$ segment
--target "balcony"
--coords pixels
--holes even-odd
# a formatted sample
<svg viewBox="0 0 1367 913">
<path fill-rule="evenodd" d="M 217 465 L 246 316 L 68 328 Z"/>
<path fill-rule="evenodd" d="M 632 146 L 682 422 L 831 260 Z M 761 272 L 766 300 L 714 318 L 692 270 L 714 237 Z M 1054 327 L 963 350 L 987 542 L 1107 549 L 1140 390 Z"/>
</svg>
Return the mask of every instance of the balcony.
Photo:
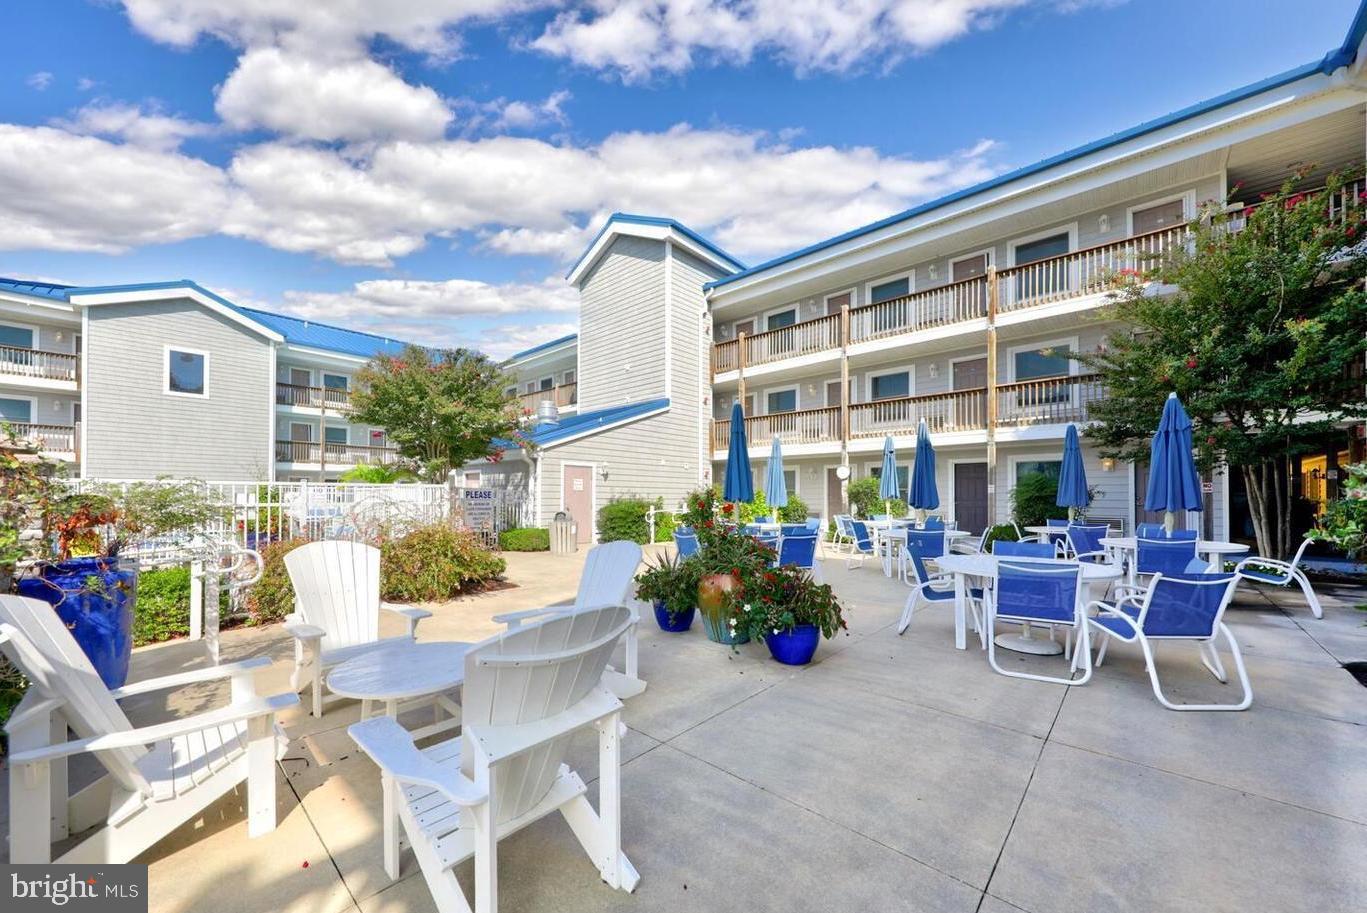
<svg viewBox="0 0 1367 913">
<path fill-rule="evenodd" d="M 535 413 L 542 401 L 553 401 L 558 408 L 566 408 L 577 404 L 577 383 L 569 383 L 546 389 L 520 395 L 517 398 L 522 409 Z"/>
<path fill-rule="evenodd" d="M 914 435 L 921 420 L 925 419 L 929 431 L 934 434 L 968 431 L 980 431 L 986 428 L 986 388 L 904 397 L 850 405 L 850 424 L 849 435 L 851 439 Z"/>
<path fill-rule="evenodd" d="M 276 383 L 276 403 L 283 406 L 324 410 L 335 412 L 349 411 L 351 407 L 349 390 L 342 388 L 306 386 L 280 382 Z"/>
<path fill-rule="evenodd" d="M 825 408 L 752 416 L 745 418 L 746 441 L 750 447 L 769 444 L 776 435 L 780 436 L 785 445 L 811 444 L 840 441 L 840 407 Z M 714 450 L 727 450 L 730 442 L 730 422 L 726 420 L 714 421 L 712 434 Z"/>
<path fill-rule="evenodd" d="M 18 422 L 6 422 L 8 426 L 19 439 L 35 446 L 42 452 L 75 456 L 78 450 L 79 426 L 73 425 L 52 425 Z"/>
<path fill-rule="evenodd" d="M 392 462 L 396 457 L 396 448 L 334 443 L 322 444 L 310 441 L 276 441 L 276 460 L 281 463 L 302 464 L 312 464 L 329 467 L 342 467 L 367 464 L 376 465 Z"/>
<path fill-rule="evenodd" d="M 0 345 L 0 380 L 9 381 L 16 378 L 69 384 L 75 386 L 79 377 L 79 356 L 68 353 L 60 353 Z"/>
<path fill-rule="evenodd" d="M 998 427 L 1021 427 L 1090 421 L 1090 405 L 1104 398 L 1105 392 L 1098 375 L 1077 375 L 1033 380 L 999 385 L 996 390 Z"/>
<path fill-rule="evenodd" d="M 998 271 L 996 279 L 998 288 L 997 313 L 1007 313 L 1114 290 L 1123 270 L 1142 271 L 1153 267 L 1156 262 L 1187 244 L 1186 226 L 1175 226 L 1010 268 Z"/>
</svg>

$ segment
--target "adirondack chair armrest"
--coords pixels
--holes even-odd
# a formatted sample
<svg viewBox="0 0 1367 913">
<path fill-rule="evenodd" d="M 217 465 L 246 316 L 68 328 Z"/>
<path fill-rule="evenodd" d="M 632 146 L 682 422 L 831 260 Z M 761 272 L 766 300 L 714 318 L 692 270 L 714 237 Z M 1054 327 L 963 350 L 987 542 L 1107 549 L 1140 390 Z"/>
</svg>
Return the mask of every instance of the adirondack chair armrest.
<svg viewBox="0 0 1367 913">
<path fill-rule="evenodd" d="M 8 760 L 10 764 L 42 763 L 78 754 L 144 746 L 223 725 L 235 723 L 263 716 L 271 716 L 299 703 L 298 694 L 287 693 L 265 697 L 256 697 L 218 709 L 154 725 L 104 734 L 90 738 L 71 741 L 11 754 Z"/>
<path fill-rule="evenodd" d="M 403 782 L 429 787 L 439 791 L 456 804 L 468 807 L 481 805 L 488 801 L 488 792 L 456 769 L 437 764 L 416 748 L 410 734 L 389 717 L 377 717 L 348 726 L 348 733 L 361 749 L 387 774 Z"/>
<path fill-rule="evenodd" d="M 256 671 L 271 665 L 271 658 L 262 656 L 219 666 L 197 669 L 129 684 L 119 688 L 110 690 L 110 695 L 116 699 L 155 691 L 224 678 L 251 677 Z"/>
<path fill-rule="evenodd" d="M 463 728 L 477 744 L 491 764 L 527 751 L 543 743 L 591 724 L 622 709 L 622 702 L 602 685 L 598 685 L 576 704 L 554 716 L 531 723 L 493 726 L 481 725 L 468 725 Z"/>
<path fill-rule="evenodd" d="M 286 631 L 297 641 L 319 641 L 326 635 L 326 631 L 318 626 L 300 622 L 285 622 Z"/>
<path fill-rule="evenodd" d="M 564 614 L 574 610 L 573 606 L 567 605 L 565 606 L 555 606 L 500 614 L 492 617 L 493 622 L 506 625 L 510 628 L 515 628 L 528 621 L 541 618 Z"/>
<path fill-rule="evenodd" d="M 417 624 L 423 619 L 430 617 L 433 613 L 427 610 L 407 605 L 381 601 L 380 606 L 383 610 L 404 616 L 408 622 L 410 636 L 415 635 Z"/>
</svg>

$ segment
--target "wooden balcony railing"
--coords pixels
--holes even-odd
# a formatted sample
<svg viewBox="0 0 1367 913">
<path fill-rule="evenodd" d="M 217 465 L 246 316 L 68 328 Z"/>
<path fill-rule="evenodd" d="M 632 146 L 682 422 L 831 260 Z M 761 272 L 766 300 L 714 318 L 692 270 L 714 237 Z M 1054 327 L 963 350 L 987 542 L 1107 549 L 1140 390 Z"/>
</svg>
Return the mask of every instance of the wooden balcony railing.
<svg viewBox="0 0 1367 913">
<path fill-rule="evenodd" d="M 78 427 L 71 425 L 50 425 L 20 422 L 6 422 L 16 436 L 21 440 L 37 446 L 40 451 L 52 453 L 64 453 L 75 454 L 78 449 Z"/>
<path fill-rule="evenodd" d="M 1188 235 L 1185 225 L 1179 225 L 998 271 L 998 312 L 1012 311 L 1113 289 L 1123 270 L 1142 271 L 1153 267 L 1157 259 L 1183 247 Z"/>
<path fill-rule="evenodd" d="M 1090 406 L 1106 396 L 1098 375 L 1080 375 L 1039 379 L 997 386 L 998 426 L 1050 424 L 1088 421 L 1090 417 Z"/>
<path fill-rule="evenodd" d="M 523 394 L 518 397 L 520 403 L 523 408 L 534 412 L 542 401 L 552 401 L 561 408 L 577 404 L 577 383 L 567 383 L 545 390 L 541 390 Z"/>
<path fill-rule="evenodd" d="M 834 314 L 743 337 L 744 349 L 744 363 L 746 367 L 778 361 L 788 358 L 835 349 L 841 346 L 840 314 Z M 713 372 L 718 373 L 739 369 L 741 338 L 715 344 L 713 350 Z"/>
<path fill-rule="evenodd" d="M 73 354 L 51 352 L 40 350 L 0 345 L 0 374 L 60 381 L 77 382 L 79 375 L 79 356 Z"/>
<path fill-rule="evenodd" d="M 981 430 L 986 427 L 986 388 L 922 395 L 910 396 L 850 405 L 850 438 L 882 437 L 889 434 L 898 435 L 914 434 L 921 419 L 925 419 L 931 433 Z"/>
<path fill-rule="evenodd" d="M 343 411 L 351 409 L 350 391 L 342 388 L 305 386 L 279 382 L 276 386 L 276 403 L 282 405 L 315 408 L 325 408 L 331 411 Z"/>
<path fill-rule="evenodd" d="M 977 277 L 917 292 L 898 298 L 850 310 L 850 342 L 855 343 L 983 318 L 987 313 L 988 282 L 986 277 Z"/>
<path fill-rule="evenodd" d="M 840 441 L 840 407 L 824 408 L 754 416 L 745 419 L 747 445 L 754 446 L 770 443 L 775 435 L 780 435 L 783 443 L 789 445 Z M 713 422 L 713 447 L 717 450 L 725 450 L 730 444 L 730 424 L 727 419 Z"/>
<path fill-rule="evenodd" d="M 323 443 L 306 441 L 276 441 L 276 458 L 278 462 L 315 464 L 324 463 L 329 466 L 346 466 L 362 464 L 380 464 L 392 461 L 396 453 L 395 448 L 335 443 Z"/>
</svg>

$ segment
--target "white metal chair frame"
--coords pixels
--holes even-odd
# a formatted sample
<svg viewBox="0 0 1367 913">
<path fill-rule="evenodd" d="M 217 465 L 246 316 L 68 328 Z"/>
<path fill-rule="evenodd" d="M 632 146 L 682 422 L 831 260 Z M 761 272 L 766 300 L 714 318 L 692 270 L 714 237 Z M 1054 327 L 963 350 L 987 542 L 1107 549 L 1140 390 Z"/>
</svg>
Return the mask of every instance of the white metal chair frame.
<svg viewBox="0 0 1367 913">
<path fill-rule="evenodd" d="M 910 548 L 905 548 L 902 554 L 902 580 L 913 589 L 908 596 L 898 623 L 897 634 L 902 635 L 909 626 L 916 608 L 923 602 L 930 604 L 942 601 L 953 607 L 954 579 L 952 574 L 940 573 L 928 574 L 923 581 L 916 569 L 914 560 L 910 554 Z M 974 595 L 975 587 L 966 587 L 965 598 L 969 616 L 975 632 L 981 635 L 983 630 L 982 603 Z M 912 583 L 909 578 L 914 575 L 918 582 Z"/>
<path fill-rule="evenodd" d="M 1238 579 L 1285 588 L 1294 582 L 1299 586 L 1305 597 L 1313 616 L 1317 619 L 1323 619 L 1323 608 L 1308 579 L 1299 566 L 1305 552 L 1312 540 L 1305 538 L 1290 562 L 1251 556 L 1238 562 L 1234 571 Z M 1267 573 L 1257 573 L 1263 569 L 1267 569 Z"/>
<path fill-rule="evenodd" d="M 258 837 L 276 828 L 275 765 L 288 742 L 275 720 L 277 714 L 299 702 L 295 693 L 261 697 L 254 692 L 254 673 L 271 664 L 267 657 L 203 668 L 108 690 L 47 602 L 0 595 L 0 650 L 31 679 L 31 686 L 4 727 L 9 738 L 9 861 L 13 863 L 112 864 L 130 861 L 245 780 L 248 836 Z M 232 685 L 229 705 L 150 726 L 133 727 L 117 704 L 120 698 L 226 678 Z M 93 753 L 107 770 L 105 776 L 69 795 L 68 758 Z M 99 828 L 53 861 L 52 843 L 102 824 Z"/>
<path fill-rule="evenodd" d="M 621 701 L 601 684 L 601 673 L 616 643 L 635 623 L 632 611 L 623 605 L 580 610 L 509 630 L 474 647 L 467 653 L 465 683 L 466 716 L 461 736 L 421 750 L 394 720 L 383 716 L 351 725 L 347 732 L 381 769 L 383 800 L 383 854 L 386 871 L 393 880 L 400 876 L 400 824 L 406 834 L 440 913 L 470 913 L 472 907 L 455 877 L 454 866 L 474 857 L 474 912 L 493 913 L 498 909 L 498 841 L 559 810 L 609 887 L 632 892 L 641 877 L 621 849 Z M 560 762 L 572 734 L 588 727 L 597 731 L 599 744 L 599 807 L 596 813 L 586 797 L 587 788 L 579 774 Z M 564 645 L 585 625 L 591 626 L 582 644 Z"/>
<path fill-rule="evenodd" d="M 373 650 L 414 639 L 418 622 L 431 615 L 430 611 L 380 600 L 380 550 L 363 543 L 327 539 L 302 545 L 285 555 L 285 562 L 295 593 L 295 612 L 285 618 L 285 628 L 295 642 L 295 664 L 290 685 L 297 693 L 307 681 L 311 690 L 311 713 L 321 718 L 325 703 L 336 698 L 323 693 L 324 678 L 329 668 Z M 408 625 L 406 635 L 381 639 L 378 633 L 380 610 L 404 617 Z"/>
<path fill-rule="evenodd" d="M 1060 576 L 1071 573 L 1076 575 L 1073 600 L 1074 616 L 1072 621 L 1036 618 L 998 613 L 997 594 L 1000 578 L 990 579 L 984 593 L 982 634 L 989 663 L 994 671 L 1007 676 L 1067 685 L 1081 685 L 1090 680 L 1093 670 L 1083 596 L 1084 586 L 1082 570 L 1078 562 L 1072 561 L 1010 557 L 1001 560 L 1013 570 L 1045 576 Z M 1015 623 L 1050 625 L 1051 633 L 1055 627 L 1064 627 L 1068 635 L 1063 656 L 1070 661 L 1069 677 L 1048 676 L 1005 669 L 996 660 L 995 625 L 999 619 Z M 1072 643 L 1072 632 L 1077 629 L 1077 644 Z M 1073 677 L 1079 668 L 1084 672 L 1080 678 Z"/>
<path fill-rule="evenodd" d="M 1096 627 L 1101 634 L 1094 664 L 1098 668 L 1103 664 L 1110 638 L 1114 637 L 1128 643 L 1138 642 L 1143 654 L 1153 693 L 1162 706 L 1173 711 L 1240 711 L 1248 708 L 1252 701 L 1251 686 L 1237 641 L 1223 620 L 1223 614 L 1232 600 L 1239 578 L 1237 574 L 1227 580 L 1195 581 L 1182 580 L 1181 584 L 1195 586 L 1226 586 L 1226 590 L 1214 618 L 1209 637 L 1146 635 L 1143 629 L 1150 602 L 1160 580 L 1164 579 L 1162 573 L 1154 575 L 1146 588 L 1117 587 L 1117 592 L 1124 592 L 1110 605 L 1096 600 L 1088 605 L 1088 613 L 1095 609 L 1098 615 L 1121 619 L 1132 629 L 1128 636 L 1122 635 L 1098 623 L 1095 617 L 1087 617 L 1087 627 Z M 1242 700 L 1234 704 L 1176 704 L 1170 701 L 1163 692 L 1157 670 L 1152 640 L 1184 640 L 1197 642 L 1202 663 L 1219 682 L 1227 684 L 1228 678 L 1216 646 L 1216 637 L 1221 634 L 1225 637 L 1243 692 Z M 1138 610 L 1133 618 L 1119 608 L 1126 603 Z"/>
</svg>

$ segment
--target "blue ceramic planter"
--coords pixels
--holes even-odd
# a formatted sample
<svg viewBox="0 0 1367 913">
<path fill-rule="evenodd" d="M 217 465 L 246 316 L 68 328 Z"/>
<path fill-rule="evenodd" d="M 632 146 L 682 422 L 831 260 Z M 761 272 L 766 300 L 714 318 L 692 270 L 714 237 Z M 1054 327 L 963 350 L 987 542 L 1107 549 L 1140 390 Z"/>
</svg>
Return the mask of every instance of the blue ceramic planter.
<svg viewBox="0 0 1367 913">
<path fill-rule="evenodd" d="M 44 567 L 40 576 L 20 579 L 17 586 L 20 595 L 42 600 L 51 603 L 107 687 L 116 688 L 125 684 L 128 675 L 132 644 L 132 632 L 137 576 L 136 570 L 121 569 L 117 558 L 77 558 Z"/>
<path fill-rule="evenodd" d="M 687 632 L 691 627 L 697 608 L 691 608 L 685 612 L 671 614 L 665 606 L 664 602 L 658 600 L 653 603 L 656 620 L 662 631 L 673 633 Z"/>
<path fill-rule="evenodd" d="M 749 635 L 733 636 L 724 617 L 715 624 L 706 612 L 701 614 L 704 630 L 709 640 L 718 643 L 729 645 L 741 644 L 749 641 Z"/>
<path fill-rule="evenodd" d="M 806 665 L 812 660 L 820 639 L 820 631 L 816 625 L 798 625 L 791 630 L 765 635 L 765 641 L 773 658 L 781 663 L 789 665 Z"/>
</svg>

